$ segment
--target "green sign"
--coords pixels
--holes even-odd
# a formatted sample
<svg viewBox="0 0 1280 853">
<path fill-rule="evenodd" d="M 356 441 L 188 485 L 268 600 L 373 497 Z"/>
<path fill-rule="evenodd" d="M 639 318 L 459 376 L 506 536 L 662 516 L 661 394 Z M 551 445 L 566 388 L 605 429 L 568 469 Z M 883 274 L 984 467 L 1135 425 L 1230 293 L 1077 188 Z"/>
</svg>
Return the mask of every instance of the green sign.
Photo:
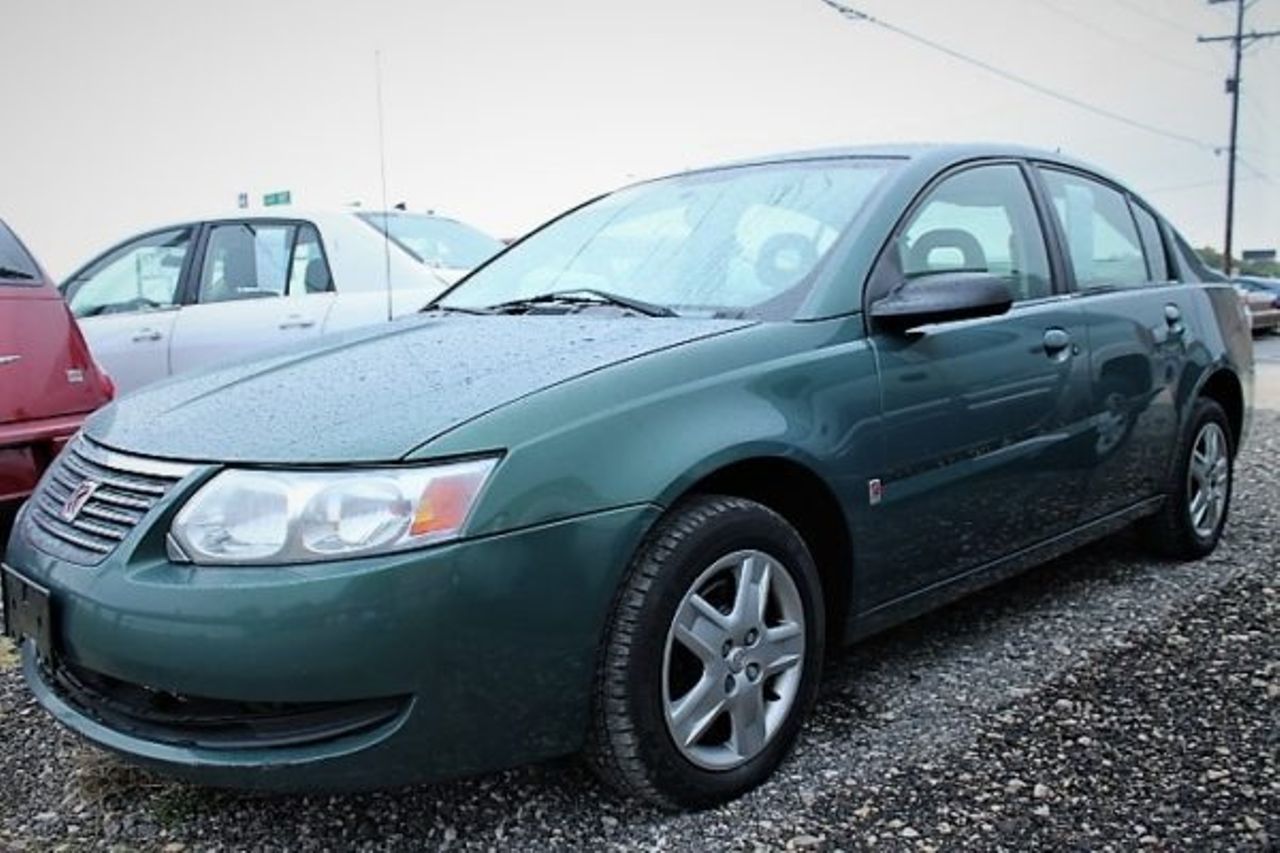
<svg viewBox="0 0 1280 853">
<path fill-rule="evenodd" d="M 272 206 L 287 205 L 291 203 L 291 195 L 290 191 L 271 192 L 263 195 L 263 206 Z"/>
</svg>

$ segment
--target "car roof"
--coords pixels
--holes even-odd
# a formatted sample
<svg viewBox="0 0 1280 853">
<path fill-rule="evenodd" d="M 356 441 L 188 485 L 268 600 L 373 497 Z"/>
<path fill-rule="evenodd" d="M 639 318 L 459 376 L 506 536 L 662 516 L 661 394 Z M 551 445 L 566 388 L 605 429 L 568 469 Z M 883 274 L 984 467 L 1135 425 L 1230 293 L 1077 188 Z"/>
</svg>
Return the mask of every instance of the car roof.
<svg viewBox="0 0 1280 853">
<path fill-rule="evenodd" d="M 1060 152 L 1015 144 L 984 142 L 958 143 L 901 142 L 827 147 L 765 154 L 687 170 L 679 174 L 701 172 L 745 166 L 825 159 L 891 159 L 909 161 L 918 166 L 937 169 L 973 159 L 998 158 L 1034 159 L 1090 172 L 1119 183 L 1104 171 L 1091 164 Z"/>
<path fill-rule="evenodd" d="M 218 209 L 210 211 L 203 211 L 178 219 L 155 220 L 135 230 L 132 235 L 141 235 L 173 228 L 193 226 L 203 223 L 248 220 L 298 220 L 318 223 L 351 222 L 360 214 L 382 215 L 382 209 L 366 208 L 314 208 L 282 206 L 278 207 L 259 207 L 243 209 Z M 443 221 L 465 223 L 453 217 L 422 211 L 393 209 L 385 212 L 389 216 L 418 216 Z"/>
<path fill-rule="evenodd" d="M 380 216 L 384 214 L 392 218 L 399 216 L 413 216 L 444 221 L 461 222 L 457 219 L 432 212 L 394 209 L 385 211 L 381 209 L 352 207 L 348 208 L 312 208 L 283 206 L 267 208 L 263 207 L 216 211 L 202 217 L 195 217 L 185 221 L 189 223 L 253 219 L 277 219 L 323 221 L 341 220 L 348 221 L 357 216 L 364 215 Z"/>
</svg>

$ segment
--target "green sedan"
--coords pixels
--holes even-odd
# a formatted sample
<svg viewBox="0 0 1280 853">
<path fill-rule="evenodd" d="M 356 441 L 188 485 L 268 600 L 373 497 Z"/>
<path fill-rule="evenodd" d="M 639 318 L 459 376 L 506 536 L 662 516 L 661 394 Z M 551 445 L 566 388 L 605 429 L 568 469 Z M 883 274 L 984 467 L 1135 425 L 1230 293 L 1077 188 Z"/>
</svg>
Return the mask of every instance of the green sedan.
<svg viewBox="0 0 1280 853">
<path fill-rule="evenodd" d="M 1123 185 L 1062 156 L 1017 148 L 944 146 L 823 151 L 773 157 L 646 181 L 586 203 L 517 242 L 415 316 L 155 385 L 100 411 L 52 466 L 19 517 L 3 563 L 6 630 L 20 640 L 25 679 L 44 709 L 89 740 L 139 763 L 203 784 L 274 790 L 356 789 L 434 780 L 578 753 L 612 786 L 666 808 L 706 808 L 764 781 L 793 746 L 818 691 L 822 661 L 843 645 L 1135 522 L 1162 556 L 1192 560 L 1213 551 L 1228 517 L 1234 459 L 1248 426 L 1253 370 L 1249 330 L 1231 286 L 1213 282 L 1172 227 Z"/>
</svg>

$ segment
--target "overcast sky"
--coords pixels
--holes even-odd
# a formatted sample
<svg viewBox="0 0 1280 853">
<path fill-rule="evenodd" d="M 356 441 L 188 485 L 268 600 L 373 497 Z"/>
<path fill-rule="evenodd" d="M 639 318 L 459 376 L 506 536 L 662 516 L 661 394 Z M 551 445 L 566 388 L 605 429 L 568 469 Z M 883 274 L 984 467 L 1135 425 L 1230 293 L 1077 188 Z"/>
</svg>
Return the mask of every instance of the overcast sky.
<svg viewBox="0 0 1280 853">
<path fill-rule="evenodd" d="M 515 235 L 573 203 L 638 178 L 768 151 L 887 140 L 1000 140 L 1062 149 L 1115 173 L 1145 195 L 1197 245 L 1222 243 L 1226 158 L 1194 144 L 1146 132 L 1046 97 L 870 24 L 848 22 L 818 0 L 590 0 L 317 2 L 0 0 L 4 47 L 0 51 L 0 211 L 57 277 L 64 276 L 90 255 L 144 226 L 234 207 L 237 194 L 290 190 L 299 206 L 377 205 L 380 198 L 374 50 L 382 50 L 388 199 L 452 214 L 500 236 Z M 850 0 L 886 21 L 1091 104 L 1205 143 L 1226 144 L 1229 101 L 1223 91 L 1229 45 L 1196 45 L 1196 33 L 1224 34 L 1233 26 L 1229 3 L 1210 7 L 1205 0 Z M 1249 52 L 1243 93 L 1237 249 L 1280 244 L 1280 38 Z M 1256 0 L 1247 19 L 1257 29 L 1280 29 L 1280 0 Z"/>
</svg>

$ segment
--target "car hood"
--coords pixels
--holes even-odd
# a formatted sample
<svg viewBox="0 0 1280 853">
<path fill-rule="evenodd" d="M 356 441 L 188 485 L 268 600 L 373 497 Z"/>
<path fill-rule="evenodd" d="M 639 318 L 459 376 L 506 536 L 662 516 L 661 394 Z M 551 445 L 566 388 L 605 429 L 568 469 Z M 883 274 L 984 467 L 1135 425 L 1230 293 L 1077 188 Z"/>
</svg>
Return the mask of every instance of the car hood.
<svg viewBox="0 0 1280 853">
<path fill-rule="evenodd" d="M 470 316 L 433 314 L 414 317 L 322 339 L 313 344 L 148 386 L 99 412 L 85 426 L 86 435 L 109 448 L 150 456 L 198 461 L 304 464 L 393 461 L 452 428 L 528 395 L 616 363 L 751 325 L 750 321 L 584 316 Z"/>
</svg>

